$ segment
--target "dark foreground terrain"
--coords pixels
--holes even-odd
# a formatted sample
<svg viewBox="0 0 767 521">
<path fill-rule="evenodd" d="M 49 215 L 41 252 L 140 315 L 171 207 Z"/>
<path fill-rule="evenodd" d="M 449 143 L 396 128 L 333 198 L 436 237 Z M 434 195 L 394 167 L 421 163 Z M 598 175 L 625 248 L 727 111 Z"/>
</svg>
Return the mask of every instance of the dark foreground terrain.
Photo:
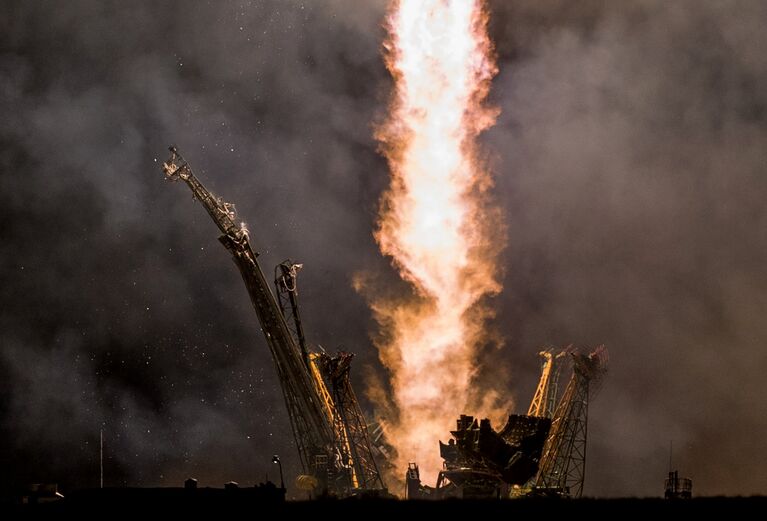
<svg viewBox="0 0 767 521">
<path fill-rule="evenodd" d="M 1 505 L 0 518 L 9 513 L 59 516 L 63 514 L 109 516 L 123 514 L 219 515 L 242 514 L 252 518 L 272 518 L 276 515 L 283 519 L 308 518 L 322 519 L 325 514 L 351 519 L 354 515 L 362 519 L 378 519 L 382 517 L 396 521 L 410 519 L 415 515 L 429 515 L 428 519 L 440 519 L 483 516 L 496 519 L 522 518 L 526 516 L 547 519 L 552 515 L 604 517 L 617 515 L 622 517 L 668 515 L 679 516 L 732 516 L 738 514 L 767 512 L 767 497 L 721 497 L 699 498 L 683 501 L 668 501 L 661 499 L 523 499 L 499 501 L 446 500 L 442 501 L 411 501 L 362 499 L 283 502 L 273 496 L 254 493 L 253 489 L 226 490 L 220 489 L 200 489 L 192 492 L 181 489 L 106 489 L 74 492 L 58 502 L 45 504 L 28 504 L 8 503 Z"/>
</svg>

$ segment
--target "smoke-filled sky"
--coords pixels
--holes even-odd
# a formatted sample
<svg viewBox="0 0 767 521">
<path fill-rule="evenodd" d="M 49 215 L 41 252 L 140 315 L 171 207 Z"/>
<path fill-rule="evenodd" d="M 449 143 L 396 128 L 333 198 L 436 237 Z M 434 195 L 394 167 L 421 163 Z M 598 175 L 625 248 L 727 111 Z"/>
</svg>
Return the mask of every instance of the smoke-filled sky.
<svg viewBox="0 0 767 521">
<path fill-rule="evenodd" d="M 168 144 L 175 142 L 207 186 L 235 203 L 249 225 L 265 272 L 287 257 L 306 263 L 299 282 L 307 332 L 315 344 L 357 352 L 355 387 L 382 371 L 370 338 L 377 331 L 364 298 L 352 290 L 352 277 L 361 272 L 395 282 L 397 277 L 372 240 L 378 198 L 388 182 L 386 164 L 377 152 L 372 129 L 384 116 L 391 84 L 380 55 L 386 1 L 143 2 L 10 0 L 0 7 L 0 493 L 7 496 L 30 481 L 58 482 L 64 491 L 98 485 L 98 430 L 104 429 L 106 485 L 175 486 L 191 475 L 208 487 L 234 480 L 246 485 L 278 476 L 270 455 L 281 454 L 287 477 L 298 473 L 297 457 L 274 368 L 243 285 L 209 218 L 184 186 L 164 183 L 160 169 Z M 481 139 L 496 180 L 496 197 L 506 216 L 503 293 L 493 301 L 498 313 L 492 325 L 506 343 L 484 353 L 485 374 L 524 411 L 535 389 L 541 344 L 608 345 L 611 371 L 590 411 L 586 494 L 599 496 L 660 495 L 673 439 L 673 465 L 694 479 L 696 494 L 767 493 L 767 398 L 762 377 L 767 367 L 767 209 L 767 62 L 766 3 L 755 1 L 567 0 L 491 1 L 491 30 L 501 68 L 490 93 L 502 116 Z"/>
</svg>

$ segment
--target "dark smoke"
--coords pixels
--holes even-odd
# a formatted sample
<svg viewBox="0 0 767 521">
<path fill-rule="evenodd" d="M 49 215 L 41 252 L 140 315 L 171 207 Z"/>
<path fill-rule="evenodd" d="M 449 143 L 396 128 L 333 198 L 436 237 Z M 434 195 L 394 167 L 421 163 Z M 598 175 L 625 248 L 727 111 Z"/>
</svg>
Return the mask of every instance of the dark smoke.
<svg viewBox="0 0 767 521">
<path fill-rule="evenodd" d="M 215 487 L 232 479 L 248 485 L 277 475 L 270 455 L 281 454 L 288 477 L 299 470 L 278 383 L 239 275 L 216 240 L 217 231 L 184 186 L 164 184 L 159 168 L 167 144 L 175 142 L 210 188 L 237 204 L 255 239 L 265 272 L 287 256 L 306 263 L 300 286 L 310 338 L 331 350 L 340 346 L 358 353 L 357 387 L 362 395 L 364 365 L 379 370 L 368 336 L 375 330 L 364 301 L 350 286 L 352 274 L 369 270 L 395 279 L 371 238 L 377 199 L 386 182 L 386 166 L 375 149 L 371 126 L 385 108 L 389 81 L 379 55 L 385 2 L 273 2 L 5 2 L 0 10 L 0 295 L 0 486 L 4 496 L 33 481 L 58 481 L 66 490 L 98 485 L 98 430 L 104 428 L 107 485 L 177 485 L 190 474 Z M 762 57 L 767 6 L 757 1 L 583 1 L 493 1 L 491 23 L 501 68 L 492 93 L 503 117 L 485 138 L 510 230 L 504 295 L 498 298 L 497 326 L 507 339 L 505 348 L 487 353 L 487 372 L 525 408 L 537 377 L 536 347 L 545 343 L 608 344 L 612 371 L 591 412 L 587 493 L 594 495 L 658 495 L 673 438 L 675 465 L 695 479 L 696 493 L 755 493 L 767 490 L 763 383 L 767 261 L 766 158 L 767 63 Z"/>
<path fill-rule="evenodd" d="M 504 111 L 501 121 L 487 136 L 488 147 L 499 155 L 498 193 L 508 212 L 510 247 L 502 315 L 511 348 L 501 356 L 517 360 L 514 382 L 532 386 L 531 346 L 543 343 L 606 343 L 611 353 L 611 372 L 591 412 L 587 493 L 603 495 L 657 494 L 668 465 L 669 440 L 674 440 L 674 465 L 693 478 L 698 494 L 749 494 L 767 491 L 767 474 L 760 463 L 767 455 L 764 387 L 767 293 L 767 213 L 766 209 L 767 65 L 760 50 L 767 42 L 762 26 L 767 19 L 767 3 L 746 1 L 704 2 L 691 0 L 619 2 L 517 2 L 494 21 L 501 55 L 512 55 L 512 63 L 501 66 L 494 92 Z M 525 387 L 515 386 L 517 398 L 525 397 Z"/>
</svg>

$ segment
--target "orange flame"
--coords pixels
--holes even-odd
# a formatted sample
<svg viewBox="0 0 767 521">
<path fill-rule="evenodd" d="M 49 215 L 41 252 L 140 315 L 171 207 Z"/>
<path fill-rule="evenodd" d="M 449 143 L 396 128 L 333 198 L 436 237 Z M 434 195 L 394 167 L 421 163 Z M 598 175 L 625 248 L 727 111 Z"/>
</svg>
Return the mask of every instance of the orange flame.
<svg viewBox="0 0 767 521">
<path fill-rule="evenodd" d="M 481 299 L 500 290 L 496 258 L 502 242 L 496 210 L 487 200 L 487 190 L 493 183 L 477 157 L 475 137 L 495 122 L 498 111 L 483 105 L 493 76 L 497 72 L 487 31 L 487 17 L 483 0 L 395 0 L 387 20 L 386 64 L 396 83 L 388 119 L 376 134 L 391 170 L 391 185 L 382 198 L 376 239 L 383 254 L 390 256 L 401 277 L 413 286 L 418 297 L 406 303 L 378 300 L 371 303 L 377 319 L 384 329 L 388 340 L 378 344 L 380 357 L 391 373 L 392 400 L 397 415 L 386 422 L 387 437 L 397 451 L 396 470 L 402 473 L 408 461 L 418 461 L 423 479 L 432 481 L 441 467 L 437 439 L 445 438 L 459 414 L 482 405 L 471 391 L 477 347 L 483 339 L 483 322 L 490 312 Z"/>
</svg>

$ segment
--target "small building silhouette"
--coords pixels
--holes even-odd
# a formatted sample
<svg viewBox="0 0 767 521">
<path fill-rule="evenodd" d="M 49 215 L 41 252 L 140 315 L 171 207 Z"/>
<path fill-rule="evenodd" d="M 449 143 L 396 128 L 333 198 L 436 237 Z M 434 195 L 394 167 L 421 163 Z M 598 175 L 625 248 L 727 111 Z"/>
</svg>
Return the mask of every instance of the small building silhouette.
<svg viewBox="0 0 767 521">
<path fill-rule="evenodd" d="M 671 471 L 665 481 L 665 493 L 664 495 L 665 499 L 692 499 L 692 480 L 689 478 L 680 478 L 677 471 Z"/>
</svg>

